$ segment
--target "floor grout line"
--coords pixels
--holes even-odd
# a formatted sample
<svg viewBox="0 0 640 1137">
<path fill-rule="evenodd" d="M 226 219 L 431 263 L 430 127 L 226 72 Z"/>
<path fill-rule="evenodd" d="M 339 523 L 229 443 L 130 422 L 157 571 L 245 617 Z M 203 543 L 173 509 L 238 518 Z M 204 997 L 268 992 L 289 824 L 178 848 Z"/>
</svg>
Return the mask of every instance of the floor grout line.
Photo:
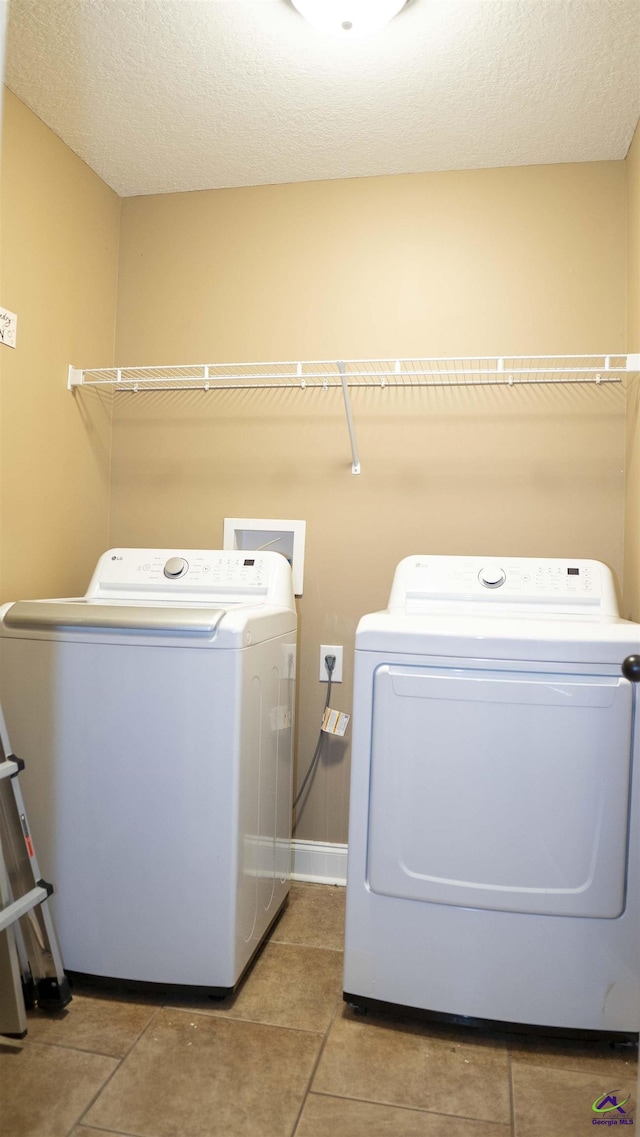
<svg viewBox="0 0 640 1137">
<path fill-rule="evenodd" d="M 302 948 L 306 948 L 310 950 L 329 951 L 338 954 L 343 954 L 345 948 L 341 947 L 336 948 L 325 945 L 301 943 L 297 941 L 281 940 L 269 940 L 268 943 L 280 946 L 288 946 Z"/>
<path fill-rule="evenodd" d="M 76 1123 L 76 1125 L 80 1124 L 89 1131 L 98 1134 L 102 1134 L 109 1133 L 109 1137 L 113 1134 L 119 1137 L 139 1137 L 139 1135 L 134 1134 L 130 1131 L 125 1131 L 117 1129 L 112 1129 L 108 1131 L 104 1130 L 103 1128 L 94 1126 L 84 1121 L 80 1123 Z M 72 1129 L 70 1133 L 74 1133 Z"/>
<path fill-rule="evenodd" d="M 347 1094 L 343 1095 L 325 1091 L 313 1090 L 314 1096 L 327 1098 L 338 1101 L 347 1101 L 364 1104 L 378 1106 L 382 1108 L 399 1109 L 417 1114 L 440 1118 L 452 1121 L 471 1121 L 477 1124 L 491 1125 L 495 1127 L 502 1127 L 511 1130 L 511 1121 L 503 1122 L 469 1115 L 451 1114 L 436 1110 L 431 1110 L 407 1104 L 368 1098 L 354 1097 Z"/>
<path fill-rule="evenodd" d="M 156 1008 L 149 1021 L 142 1030 L 140 1030 L 131 1044 L 117 1062 L 116 1066 L 109 1076 L 87 1105 L 81 1112 L 78 1118 L 70 1129 L 67 1137 L 70 1137 L 75 1127 L 83 1123 L 83 1119 L 97 1101 L 99 1097 L 107 1087 L 142 1037 L 152 1026 L 159 1013 L 162 1008 Z"/>
<path fill-rule="evenodd" d="M 78 1053 L 92 1054 L 99 1057 L 109 1058 L 118 1062 L 122 1060 L 123 1055 L 113 1053 L 83 1046 L 57 1042 L 49 1040 L 36 1039 L 32 1039 L 28 1041 L 30 1046 L 41 1046 L 72 1051 Z"/>
<path fill-rule="evenodd" d="M 67 1137 L 70 1137 L 76 1127 L 84 1122 L 82 1120 L 85 1115 L 92 1107 L 100 1095 L 111 1081 L 120 1068 L 125 1058 L 116 1061 L 116 1065 L 114 1069 L 81 1112 L 79 1116 L 73 1123 L 67 1133 Z"/>
<path fill-rule="evenodd" d="M 511 1133 L 512 1137 L 515 1137 L 515 1102 L 513 1076 L 513 1067 L 511 1047 L 509 1045 L 507 1048 L 508 1072 L 508 1079 L 511 1123 Z"/>
<path fill-rule="evenodd" d="M 159 1009 L 174 1012 L 199 1015 L 204 1018 L 211 1018 L 233 1023 L 244 1023 L 279 1030 L 289 1030 L 304 1034 L 319 1035 L 324 1036 L 325 1028 L 315 1029 L 279 1023 L 267 1022 L 263 1019 L 244 1018 L 237 1015 L 227 1015 L 222 1011 L 210 1011 L 191 1008 L 180 1008 L 170 1005 L 166 1005 Z"/>
<path fill-rule="evenodd" d="M 300 1107 L 291 1132 L 291 1137 L 295 1137 L 297 1132 L 312 1085 L 326 1046 L 331 1029 L 341 1006 L 341 999 L 338 998 L 322 1041 L 305 1090 Z"/>
</svg>

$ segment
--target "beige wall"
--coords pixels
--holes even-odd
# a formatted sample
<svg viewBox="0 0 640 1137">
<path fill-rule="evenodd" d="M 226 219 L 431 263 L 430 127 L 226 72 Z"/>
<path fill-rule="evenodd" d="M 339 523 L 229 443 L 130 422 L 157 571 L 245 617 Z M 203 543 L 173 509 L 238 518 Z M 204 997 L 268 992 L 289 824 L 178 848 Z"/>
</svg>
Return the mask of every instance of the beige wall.
<svg viewBox="0 0 640 1137">
<path fill-rule="evenodd" d="M 353 636 L 360 614 L 385 605 L 395 563 L 415 551 L 595 556 L 608 562 L 621 576 L 624 407 L 619 389 L 356 391 L 353 402 L 364 473 L 353 478 L 341 401 L 336 391 L 125 396 L 115 415 L 109 534 L 110 403 L 86 391 L 75 399 L 65 390 L 66 365 L 99 366 L 112 362 L 120 211 L 118 197 L 11 94 L 6 94 L 3 142 L 1 303 L 19 313 L 18 349 L 0 349 L 2 371 L 0 565 L 3 598 L 82 591 L 96 558 L 108 542 L 217 546 L 225 515 L 302 517 L 308 524 L 305 594 L 300 604 L 299 760 L 304 770 L 313 748 L 325 689 L 316 681 L 320 642 L 345 644 L 345 683 L 335 690 L 334 706 L 350 710 Z M 640 141 L 637 135 L 627 162 L 405 176 L 128 199 L 122 205 L 116 361 L 123 364 L 257 359 L 625 350 L 625 257 L 627 261 L 627 349 L 640 350 Z M 297 834 L 314 839 L 345 840 L 348 791 L 348 747 L 329 745 Z M 634 391 L 629 401 L 628 607 L 637 617 L 635 536 L 640 486 Z"/>
<path fill-rule="evenodd" d="M 627 406 L 627 437 L 625 519 L 624 609 L 624 615 L 640 621 L 640 380 L 635 378 L 629 384 Z M 640 122 L 626 160 L 627 260 L 627 352 L 640 354 Z"/>
<path fill-rule="evenodd" d="M 625 174 L 621 162 L 404 176 L 160 196 L 123 201 L 116 358 L 121 365 L 310 358 L 623 351 L 625 342 Z M 303 771 L 313 751 L 325 689 L 317 681 L 319 643 L 345 644 L 345 681 L 331 702 L 350 711 L 353 638 L 359 615 L 385 606 L 395 563 L 411 552 L 564 555 L 601 558 L 621 574 L 625 397 L 619 388 L 355 392 L 354 407 L 363 473 L 351 475 L 347 432 L 338 392 L 191 393 L 120 396 L 114 415 L 110 543 L 217 547 L 225 515 L 305 518 L 308 524 L 304 596 L 300 603 L 299 764 Z M 349 753 L 336 743 L 327 749 L 297 836 L 320 840 L 346 840 Z"/>
<path fill-rule="evenodd" d="M 628 352 L 640 353 L 640 120 L 625 163 L 627 179 L 627 229 L 628 251 L 627 274 L 627 322 Z"/>
<path fill-rule="evenodd" d="M 2 397 L 0 420 L 1 485 L 0 558 L 1 595 L 5 599 L 83 591 L 90 572 L 107 541 L 110 426 L 109 407 L 96 397 L 77 401 L 65 388 L 68 365 L 109 365 L 113 360 L 120 200 L 115 194 L 9 91 L 5 92 L 2 143 L 2 253 L 0 303 L 18 314 L 17 350 L 1 347 Z"/>
</svg>

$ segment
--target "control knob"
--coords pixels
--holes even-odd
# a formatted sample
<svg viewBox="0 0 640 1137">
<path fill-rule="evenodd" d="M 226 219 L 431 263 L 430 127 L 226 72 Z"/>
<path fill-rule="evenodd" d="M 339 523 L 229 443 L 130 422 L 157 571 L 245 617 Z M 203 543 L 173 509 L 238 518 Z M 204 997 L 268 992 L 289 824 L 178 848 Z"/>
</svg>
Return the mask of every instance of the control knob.
<svg viewBox="0 0 640 1137">
<path fill-rule="evenodd" d="M 621 668 L 623 676 L 631 682 L 640 682 L 640 655 L 634 654 L 627 657 L 623 662 Z"/>
<path fill-rule="evenodd" d="M 178 557 L 173 557 L 168 559 L 164 566 L 164 576 L 170 579 L 176 579 L 183 576 L 187 572 L 189 567 L 188 563 L 184 558 Z"/>
<path fill-rule="evenodd" d="M 498 566 L 488 566 L 481 569 L 478 575 L 478 579 L 483 586 L 489 588 L 497 588 L 503 585 L 506 579 L 506 574 L 502 568 Z"/>
</svg>

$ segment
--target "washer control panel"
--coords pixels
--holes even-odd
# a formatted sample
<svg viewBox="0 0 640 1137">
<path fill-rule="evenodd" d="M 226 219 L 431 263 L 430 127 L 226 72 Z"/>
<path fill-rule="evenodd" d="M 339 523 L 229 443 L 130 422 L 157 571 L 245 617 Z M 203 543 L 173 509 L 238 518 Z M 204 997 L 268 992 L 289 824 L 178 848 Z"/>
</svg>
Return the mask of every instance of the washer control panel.
<svg viewBox="0 0 640 1137">
<path fill-rule="evenodd" d="M 597 561 L 577 559 L 489 558 L 454 556 L 415 556 L 406 558 L 397 566 L 388 608 L 410 611 L 430 610 L 445 606 L 449 610 L 472 604 L 500 604 L 561 612 L 596 610 L 599 615 L 619 616 L 613 577 L 607 566 Z"/>
<path fill-rule="evenodd" d="M 248 602 L 273 603 L 294 609 L 291 568 L 285 557 L 273 551 L 137 549 L 110 549 L 100 558 L 86 595 L 87 599 L 110 598 L 138 598 L 172 603 L 193 600 L 205 603 L 222 598 L 230 602 Z"/>
</svg>

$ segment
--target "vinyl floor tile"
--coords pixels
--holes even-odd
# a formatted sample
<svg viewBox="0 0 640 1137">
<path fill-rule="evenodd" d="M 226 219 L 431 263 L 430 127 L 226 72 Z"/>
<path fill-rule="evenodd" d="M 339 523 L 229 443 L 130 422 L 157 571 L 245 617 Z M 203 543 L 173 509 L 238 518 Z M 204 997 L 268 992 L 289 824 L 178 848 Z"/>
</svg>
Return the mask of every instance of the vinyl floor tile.
<svg viewBox="0 0 640 1137">
<path fill-rule="evenodd" d="M 635 1079 L 637 1075 L 637 1046 L 628 1046 L 612 1045 L 605 1041 L 586 1041 L 540 1038 L 529 1036 L 510 1036 L 508 1043 L 510 1052 L 514 1060 L 524 1063 L 529 1062 L 537 1066 L 551 1066 L 555 1068 L 571 1069 L 581 1073 L 591 1072 L 600 1074 L 606 1079 L 610 1078 L 626 1080 Z"/>
<path fill-rule="evenodd" d="M 603 1119 L 606 1115 L 597 1115 L 592 1108 L 594 1102 L 604 1094 L 616 1093 L 619 1103 L 630 1093 L 635 1104 L 635 1076 L 627 1081 L 615 1076 L 611 1082 L 605 1081 L 600 1073 L 590 1072 L 580 1073 L 574 1070 L 554 1069 L 547 1066 L 535 1066 L 530 1063 L 512 1062 L 514 1104 L 514 1137 L 549 1137 L 556 1134 L 566 1137 L 585 1137 L 589 1133 L 634 1132 L 631 1128 L 612 1127 L 608 1125 L 594 1126 L 593 1122 L 596 1117 Z"/>
<path fill-rule="evenodd" d="M 518 1035 L 492 1035 L 390 1015 L 357 1016 L 341 1002 L 344 889 L 295 883 L 290 905 L 234 1000 L 219 1001 L 176 995 L 164 1007 L 165 994 L 146 998 L 131 991 L 107 993 L 92 987 L 76 989 L 69 1010 L 53 1016 L 29 1014 L 29 1036 L 19 1043 L 0 1038 L 0 1137 L 294 1137 L 420 1137 L 582 1137 L 611 1127 L 594 1126 L 593 1102 L 603 1093 L 636 1093 L 636 1047 Z"/>
<path fill-rule="evenodd" d="M 206 999 L 188 1004 L 199 1011 L 228 1017 L 303 1030 L 325 1032 L 342 994 L 342 954 L 335 951 L 288 944 L 269 943 L 264 949 L 235 997 L 218 1002 Z"/>
<path fill-rule="evenodd" d="M 0 1137 L 65 1137 L 116 1068 L 118 1062 L 110 1057 L 27 1041 L 21 1048 L 0 1047 Z"/>
<path fill-rule="evenodd" d="M 344 946 L 344 926 L 346 891 L 344 887 L 299 883 L 294 882 L 290 890 L 288 906 L 275 928 L 270 938 L 272 943 L 283 943 L 296 944 L 342 951 Z"/>
<path fill-rule="evenodd" d="M 507 1050 L 503 1043 L 473 1038 L 462 1031 L 430 1031 L 429 1027 L 414 1022 L 367 1017 L 359 1018 L 345 1007 L 334 1020 L 311 1088 L 314 1092 L 381 1103 L 406 1106 L 440 1113 L 501 1123 L 510 1122 L 510 1097 Z"/>
<path fill-rule="evenodd" d="M 83 1119 L 84 1125 L 150 1137 L 289 1137 L 301 1105 L 322 1041 L 322 1035 L 168 1009 L 161 1011 L 125 1059 L 112 1080 Z"/>
<path fill-rule="evenodd" d="M 36 1011 L 30 1013 L 28 1019 L 28 1038 L 34 1040 L 119 1057 L 123 1056 L 150 1022 L 156 1010 L 153 1006 L 122 1002 L 114 998 L 95 998 L 74 994 L 73 1000 L 65 1011 L 46 1015 Z"/>
<path fill-rule="evenodd" d="M 335 1137 L 511 1137 L 511 1126 L 457 1118 L 384 1105 L 323 1096 L 311 1093 L 308 1097 L 294 1137 L 327 1137 L 328 1133 Z"/>
<path fill-rule="evenodd" d="M 76 1126 L 69 1137 L 123 1137 L 122 1133 L 116 1133 L 110 1131 L 82 1126 Z"/>
</svg>

